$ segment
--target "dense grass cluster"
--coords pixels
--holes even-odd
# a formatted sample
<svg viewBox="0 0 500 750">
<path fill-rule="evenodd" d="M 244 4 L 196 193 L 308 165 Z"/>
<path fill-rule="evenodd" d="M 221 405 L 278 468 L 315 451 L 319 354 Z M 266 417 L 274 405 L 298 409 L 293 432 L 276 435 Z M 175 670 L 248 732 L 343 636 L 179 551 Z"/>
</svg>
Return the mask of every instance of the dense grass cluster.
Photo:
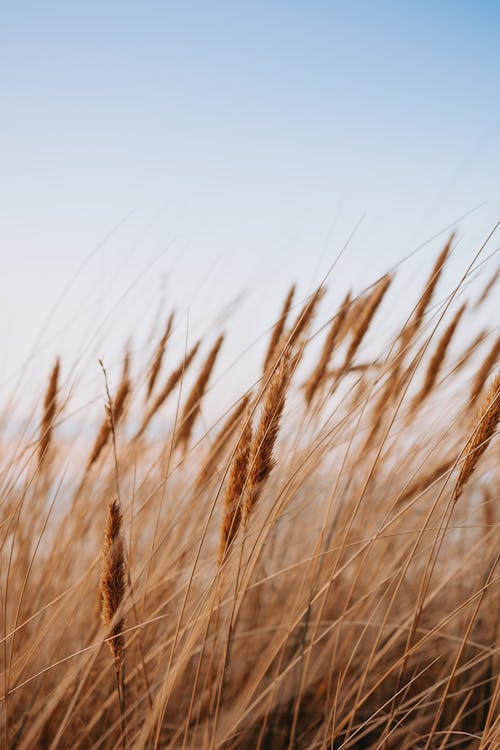
<svg viewBox="0 0 500 750">
<path fill-rule="evenodd" d="M 333 310 L 324 283 L 301 301 L 292 287 L 269 334 L 260 379 L 242 385 L 240 398 L 207 421 L 202 406 L 225 356 L 224 337 L 217 329 L 207 341 L 187 341 L 183 358 L 174 362 L 168 345 L 177 320 L 171 313 L 145 360 L 125 355 L 119 379 L 110 387 L 105 363 L 101 363 L 105 410 L 85 453 L 72 451 L 59 427 L 72 408 L 64 377 L 64 351 L 49 375 L 44 398 L 37 404 L 38 428 L 4 440 L 0 478 L 0 543 L 2 622 L 0 711 L 4 748 L 196 748 L 419 749 L 472 748 L 492 750 L 500 746 L 499 494 L 500 338 L 496 329 L 470 335 L 474 315 L 494 303 L 498 272 L 471 285 L 474 260 L 459 285 L 444 297 L 439 291 L 453 239 L 439 254 L 418 299 L 409 300 L 405 320 L 394 321 L 385 296 L 399 280 L 393 271 L 366 289 L 340 294 Z M 389 341 L 375 335 L 377 319 L 385 315 L 393 330 Z"/>
</svg>

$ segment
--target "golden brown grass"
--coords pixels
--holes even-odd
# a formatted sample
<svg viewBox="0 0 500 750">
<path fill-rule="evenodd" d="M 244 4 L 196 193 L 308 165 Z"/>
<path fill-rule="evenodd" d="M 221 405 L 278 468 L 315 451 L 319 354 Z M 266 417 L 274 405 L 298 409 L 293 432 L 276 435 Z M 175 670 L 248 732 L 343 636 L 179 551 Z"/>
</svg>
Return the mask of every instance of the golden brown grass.
<svg viewBox="0 0 500 750">
<path fill-rule="evenodd" d="M 280 315 L 276 323 L 273 327 L 269 343 L 264 360 L 263 372 L 266 372 L 272 364 L 284 332 L 288 316 L 292 305 L 295 292 L 295 283 L 290 288 L 285 299 Z"/>
<path fill-rule="evenodd" d="M 402 351 L 407 348 L 421 327 L 437 286 L 447 260 L 449 256 L 454 238 L 453 233 L 439 254 L 432 269 L 422 294 L 417 303 L 408 324 L 403 327 L 400 340 Z"/>
<path fill-rule="evenodd" d="M 262 409 L 257 428 L 249 449 L 249 466 L 241 502 L 243 523 L 246 523 L 262 491 L 263 487 L 275 464 L 273 452 L 285 403 L 286 395 L 292 368 L 291 349 L 287 348 L 284 352 L 271 378 L 264 395 Z"/>
<path fill-rule="evenodd" d="M 151 365 L 148 377 L 146 391 L 146 400 L 150 397 L 156 383 L 162 364 L 167 344 L 172 331 L 174 316 L 173 311 L 168 318 L 164 332 L 157 346 Z"/>
<path fill-rule="evenodd" d="M 126 402 L 130 392 L 130 382 L 128 376 L 128 366 L 124 371 L 115 398 L 113 399 L 108 398 L 108 402 L 106 405 L 106 415 L 100 427 L 87 462 L 87 472 L 97 462 L 111 435 L 124 413 Z"/>
<path fill-rule="evenodd" d="M 392 281 L 391 277 L 387 276 L 377 284 L 361 309 L 357 320 L 353 322 L 352 336 L 345 356 L 344 367 L 347 369 L 351 364 L 384 297 Z"/>
<path fill-rule="evenodd" d="M 476 418 L 472 433 L 464 449 L 464 458 L 454 491 L 454 501 L 458 499 L 462 493 L 465 486 L 474 472 L 481 457 L 486 450 L 497 429 L 500 418 L 500 370 L 493 380 L 487 394 Z"/>
<path fill-rule="evenodd" d="M 155 415 L 181 380 L 196 355 L 199 348 L 200 343 L 198 340 L 186 355 L 179 366 L 171 373 L 163 387 L 151 406 L 147 409 L 143 417 L 141 426 L 136 437 L 140 437 L 145 431 L 154 415 Z"/>
<path fill-rule="evenodd" d="M 51 440 L 54 420 L 57 410 L 57 395 L 60 366 L 60 361 L 58 357 L 50 375 L 44 399 L 44 405 L 42 421 L 40 427 L 39 450 L 39 459 L 41 463 L 47 454 Z"/>
<path fill-rule="evenodd" d="M 248 406 L 250 398 L 248 394 L 245 394 L 236 405 L 223 424 L 215 438 L 198 476 L 197 481 L 198 486 L 202 485 L 215 475 L 217 468 L 217 462 L 221 458 L 241 420 L 241 418 Z"/>
<path fill-rule="evenodd" d="M 301 338 L 314 318 L 317 308 L 326 291 L 325 287 L 320 285 L 308 299 L 299 313 L 294 324 L 292 325 L 285 344 L 290 347 L 294 346 Z"/>
<path fill-rule="evenodd" d="M 441 337 L 431 358 L 426 372 L 421 390 L 416 395 L 411 409 L 414 411 L 430 393 L 437 379 L 439 373 L 443 366 L 446 353 L 459 322 L 465 310 L 466 305 L 462 305 L 457 311 Z"/>
<path fill-rule="evenodd" d="M 332 356 L 335 345 L 340 335 L 350 308 L 351 294 L 348 292 L 341 305 L 339 310 L 331 323 L 326 337 L 323 346 L 320 357 L 316 366 L 304 386 L 306 403 L 309 405 L 318 389 L 324 380 L 327 373 L 328 366 Z"/>
<path fill-rule="evenodd" d="M 196 417 L 200 410 L 200 406 L 218 355 L 224 339 L 224 335 L 220 335 L 211 349 L 191 390 L 187 398 L 176 435 L 176 444 L 188 444 Z"/>
<path fill-rule="evenodd" d="M 496 338 L 490 350 L 485 358 L 474 379 L 471 390 L 470 399 L 470 404 L 473 405 L 477 400 L 480 395 L 487 380 L 491 372 L 500 359 L 500 335 L 496 337 Z"/>
<path fill-rule="evenodd" d="M 113 498 L 108 507 L 102 555 L 103 559 L 103 567 L 100 582 L 101 606 L 102 621 L 107 633 L 109 632 L 109 645 L 114 659 L 116 672 L 120 672 L 124 654 L 124 638 L 123 634 L 124 622 L 123 617 L 117 617 L 125 592 L 126 580 L 124 549 L 121 533 L 122 516 L 118 500 Z"/>
<path fill-rule="evenodd" d="M 222 564 L 227 551 L 239 528 L 242 514 L 241 499 L 247 481 L 250 456 L 252 435 L 251 414 L 248 412 L 243 429 L 239 438 L 229 470 L 227 485 L 223 501 L 223 516 L 221 525 L 218 555 L 218 565 Z"/>
<path fill-rule="evenodd" d="M 189 368 L 200 346 L 188 339 L 184 357 L 168 323 L 152 357 L 116 368 L 110 396 L 106 371 L 107 418 L 94 424 L 92 406 L 73 409 L 70 387 L 63 418 L 85 426 L 71 431 L 60 426 L 60 373 L 56 363 L 32 421 L 11 424 L 3 439 L 0 473 L 0 597 L 2 625 L 0 708 L 3 747 L 10 750 L 116 750 L 278 750 L 495 750 L 499 746 L 500 664 L 499 487 L 500 354 L 496 329 L 479 333 L 475 300 L 482 296 L 480 313 L 495 302 L 472 266 L 457 290 L 441 292 L 451 240 L 440 253 L 417 300 L 395 293 L 398 281 L 393 270 L 351 302 L 338 282 L 309 296 L 290 322 L 292 289 L 267 344 L 256 330 L 254 358 L 235 385 L 231 372 L 231 353 L 214 325 L 201 343 L 208 353 L 196 373 Z M 167 341 L 179 364 L 163 381 L 161 361 Z M 50 454 L 50 471 L 40 472 L 40 459 Z M 156 414 L 158 431 L 154 437 L 146 429 Z M 325 336 L 319 356 L 312 349 L 319 335 Z M 384 295 L 392 281 L 395 294 L 391 305 Z M 9 404 L 1 424 L 13 417 Z"/>
<path fill-rule="evenodd" d="M 119 614 L 125 593 L 126 585 L 126 567 L 123 540 L 121 532 L 122 516 L 118 500 L 114 499 L 109 503 L 108 507 L 102 554 L 102 569 L 100 584 L 101 616 L 113 658 L 114 664 L 117 691 L 121 715 L 125 715 L 125 639 L 123 633 L 125 622 L 123 617 Z M 122 740 L 125 744 L 125 731 Z"/>
</svg>

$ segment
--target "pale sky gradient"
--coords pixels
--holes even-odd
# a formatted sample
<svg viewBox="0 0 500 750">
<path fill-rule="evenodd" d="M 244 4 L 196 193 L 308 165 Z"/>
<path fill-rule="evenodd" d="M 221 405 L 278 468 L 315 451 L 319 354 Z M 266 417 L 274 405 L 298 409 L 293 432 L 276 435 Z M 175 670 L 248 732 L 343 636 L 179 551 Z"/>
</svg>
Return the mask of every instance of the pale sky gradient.
<svg viewBox="0 0 500 750">
<path fill-rule="evenodd" d="M 3 2 L 0 14 L 0 83 L 2 114 L 0 121 L 0 203 L 2 383 L 9 379 L 32 347 L 55 301 L 67 289 L 38 342 L 35 362 L 42 368 L 57 349 L 77 351 L 84 341 L 93 359 L 103 340 L 121 344 L 128 330 L 140 338 L 164 291 L 168 299 L 190 308 L 190 326 L 201 331 L 219 308 L 245 287 L 249 290 L 244 327 L 257 336 L 271 323 L 289 282 L 297 278 L 303 296 L 322 275 L 362 216 L 362 224 L 334 274 L 337 296 L 353 283 L 359 288 L 426 239 L 476 208 L 459 226 L 461 239 L 454 257 L 458 274 L 500 216 L 500 5 L 496 2 L 69 2 Z M 407 285 L 436 250 L 432 242 L 409 268 Z"/>
</svg>

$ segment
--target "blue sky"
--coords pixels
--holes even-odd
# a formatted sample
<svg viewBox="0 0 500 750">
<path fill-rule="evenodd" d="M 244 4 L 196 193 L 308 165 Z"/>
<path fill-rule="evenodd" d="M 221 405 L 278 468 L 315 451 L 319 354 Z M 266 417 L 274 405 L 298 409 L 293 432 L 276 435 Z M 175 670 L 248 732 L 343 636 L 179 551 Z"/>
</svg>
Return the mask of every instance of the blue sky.
<svg viewBox="0 0 500 750">
<path fill-rule="evenodd" d="M 53 313 L 42 337 L 50 354 L 67 335 L 80 342 L 106 314 L 111 333 L 127 322 L 138 328 L 163 290 L 177 302 L 224 303 L 246 284 L 251 291 L 252 319 L 258 330 L 268 325 L 289 282 L 298 277 L 304 295 L 330 263 L 362 216 L 362 224 L 338 270 L 339 295 L 354 279 L 360 286 L 417 245 L 473 209 L 473 214 L 459 224 L 462 240 L 455 256 L 460 269 L 500 215 L 500 65 L 499 54 L 500 4 L 493 2 L 184 2 L 109 2 L 3 2 L 0 17 L 1 162 L 0 169 L 0 243 L 3 270 L 0 286 L 5 312 L 0 330 L 6 345 L 5 377 L 30 347 L 53 305 L 87 257 L 117 224 L 121 225 L 91 257 Z M 436 248 L 432 242 L 418 258 L 423 267 Z M 119 307 L 124 294 L 132 304 Z"/>
</svg>

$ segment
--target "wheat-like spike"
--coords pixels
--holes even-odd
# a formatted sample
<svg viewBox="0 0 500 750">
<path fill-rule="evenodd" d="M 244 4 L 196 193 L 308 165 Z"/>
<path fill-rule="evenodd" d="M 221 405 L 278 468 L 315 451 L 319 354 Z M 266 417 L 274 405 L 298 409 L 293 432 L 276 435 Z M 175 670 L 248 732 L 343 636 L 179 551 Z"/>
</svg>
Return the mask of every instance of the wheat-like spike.
<svg viewBox="0 0 500 750">
<path fill-rule="evenodd" d="M 455 366 L 452 370 L 455 374 L 463 367 L 470 358 L 473 353 L 486 338 L 488 334 L 488 329 L 482 329 L 476 336 L 473 340 L 466 348 L 459 357 Z"/>
<path fill-rule="evenodd" d="M 480 306 L 488 297 L 493 288 L 497 281 L 500 277 L 500 265 L 492 275 L 489 280 L 486 284 L 475 305 L 476 308 Z"/>
<path fill-rule="evenodd" d="M 278 345 L 281 339 L 291 307 L 296 289 L 295 284 L 292 284 L 287 294 L 278 320 L 274 326 L 272 332 L 267 351 L 264 360 L 263 371 L 265 374 L 273 362 Z"/>
<path fill-rule="evenodd" d="M 342 329 L 340 330 L 337 342 L 339 344 L 343 342 L 347 337 L 349 333 L 355 326 L 360 317 L 362 311 L 370 295 L 365 293 L 360 295 L 352 300 L 347 313 Z"/>
<path fill-rule="evenodd" d="M 140 428 L 135 437 L 138 438 L 144 433 L 152 418 L 163 404 L 181 379 L 196 355 L 200 345 L 198 340 L 188 353 L 183 361 L 169 376 L 164 386 L 146 413 Z"/>
<path fill-rule="evenodd" d="M 130 367 L 131 359 L 130 342 L 127 343 L 124 353 L 120 382 L 122 382 L 126 380 L 130 380 Z"/>
<path fill-rule="evenodd" d="M 126 716 L 125 693 L 125 640 L 123 632 L 125 623 L 124 617 L 119 613 L 126 589 L 127 574 L 123 539 L 121 531 L 122 519 L 120 504 L 117 498 L 109 503 L 108 507 L 104 539 L 102 551 L 102 569 L 99 588 L 101 601 L 101 618 L 106 631 L 114 663 L 117 693 L 121 715 L 122 741 L 124 750 L 126 746 Z"/>
<path fill-rule="evenodd" d="M 371 428 L 367 439 L 365 443 L 365 449 L 368 449 L 377 433 L 382 421 L 382 417 L 394 395 L 400 390 L 402 378 L 400 366 L 397 365 L 391 369 L 385 383 L 378 396 L 372 409 Z"/>
<path fill-rule="evenodd" d="M 106 402 L 106 415 L 101 425 L 89 457 L 87 464 L 87 472 L 95 464 L 107 443 L 112 431 L 113 421 L 115 426 L 117 425 L 124 413 L 126 401 L 130 392 L 130 382 L 126 373 L 120 384 L 111 405 L 112 415 L 110 412 L 110 404 Z"/>
<path fill-rule="evenodd" d="M 409 375 L 413 370 L 413 366 L 407 367 L 405 372 L 402 372 L 403 364 L 403 356 L 409 347 L 413 339 L 420 328 L 440 277 L 445 263 L 449 255 L 454 236 L 453 232 L 449 239 L 439 254 L 436 260 L 414 312 L 410 320 L 402 329 L 399 335 L 399 350 L 395 356 L 391 375 L 387 380 L 373 411 L 373 425 L 367 445 L 376 433 L 380 424 L 382 414 L 388 403 L 395 398 L 407 380 Z"/>
<path fill-rule="evenodd" d="M 224 335 L 220 335 L 208 355 L 203 365 L 199 375 L 192 388 L 186 400 L 186 403 L 183 411 L 179 428 L 176 437 L 176 445 L 183 444 L 187 446 L 194 423 L 200 408 L 201 401 L 203 397 L 211 374 L 224 339 Z"/>
<path fill-rule="evenodd" d="M 469 400 L 469 404 L 473 405 L 479 396 L 491 372 L 496 365 L 500 357 L 500 334 L 496 339 L 476 375 L 473 381 Z"/>
<path fill-rule="evenodd" d="M 247 411 L 244 425 L 230 466 L 227 485 L 223 503 L 223 516 L 220 531 L 218 554 L 218 565 L 221 565 L 230 546 L 237 533 L 242 517 L 241 497 L 247 480 L 250 458 L 252 436 L 251 413 Z"/>
<path fill-rule="evenodd" d="M 322 285 L 320 285 L 307 301 L 300 312 L 288 336 L 286 343 L 287 347 L 293 347 L 312 320 L 315 314 L 318 305 L 326 292 L 326 288 Z"/>
<path fill-rule="evenodd" d="M 228 444 L 236 428 L 240 421 L 241 417 L 248 405 L 250 399 L 249 395 L 245 395 L 238 403 L 229 415 L 216 436 L 197 478 L 195 486 L 199 487 L 205 483 L 213 474 L 215 465 Z"/>
<path fill-rule="evenodd" d="M 405 351 L 420 328 L 430 303 L 439 280 L 446 261 L 449 255 L 455 235 L 453 232 L 436 260 L 418 303 L 411 319 L 407 325 L 403 327 L 400 340 L 400 349 Z"/>
<path fill-rule="evenodd" d="M 120 420 L 124 412 L 127 398 L 130 392 L 130 382 L 127 378 L 121 382 L 118 389 L 115 397 L 112 403 L 114 424 L 117 424 Z"/>
<path fill-rule="evenodd" d="M 242 499 L 242 518 L 245 524 L 256 503 L 264 485 L 274 466 L 273 450 L 278 433 L 282 414 L 284 409 L 287 389 L 290 380 L 292 369 L 291 351 L 288 347 L 283 354 L 266 390 L 259 422 L 250 449 L 250 463 L 248 477 Z"/>
<path fill-rule="evenodd" d="M 325 377 L 334 347 L 347 315 L 349 308 L 351 297 L 350 292 L 348 292 L 337 313 L 332 320 L 328 333 L 325 339 L 319 360 L 316 366 L 305 385 L 305 391 L 304 395 L 307 404 L 310 404 L 315 394 Z"/>
<path fill-rule="evenodd" d="M 55 415 L 57 408 L 57 393 L 60 368 L 60 360 L 57 358 L 50 375 L 44 399 L 44 406 L 43 415 L 40 427 L 39 450 L 38 449 L 39 462 L 41 463 L 47 454 L 51 440 Z"/>
<path fill-rule="evenodd" d="M 365 449 L 369 448 L 377 434 L 383 420 L 383 415 L 387 410 L 390 403 L 395 401 L 397 397 L 411 378 L 417 367 L 419 362 L 419 356 L 417 353 L 403 370 L 401 355 L 397 357 L 390 368 L 384 384 L 379 393 L 372 410 L 371 428 L 365 443 Z"/>
<path fill-rule="evenodd" d="M 384 276 L 376 286 L 368 298 L 360 312 L 359 319 L 355 323 L 352 338 L 346 353 L 344 364 L 345 370 L 349 367 L 382 301 L 392 281 L 392 276 Z"/>
<path fill-rule="evenodd" d="M 430 473 L 417 476 L 413 482 L 407 486 L 407 487 L 398 498 L 397 503 L 402 504 L 412 497 L 418 495 L 433 486 L 435 482 L 444 477 L 454 464 L 454 459 L 448 459 L 437 465 Z"/>
<path fill-rule="evenodd" d="M 126 569 L 124 547 L 121 530 L 122 520 L 120 505 L 117 499 L 113 499 L 108 506 L 106 523 L 102 553 L 102 570 L 100 582 L 101 604 L 101 615 L 103 624 L 110 636 L 109 645 L 114 658 L 115 668 L 118 673 L 123 665 L 124 649 L 124 638 L 123 633 L 124 617 L 115 618 L 122 603 L 126 588 Z"/>
<path fill-rule="evenodd" d="M 433 388 L 440 370 L 443 364 L 447 349 L 460 320 L 466 308 L 464 303 L 456 313 L 453 319 L 449 325 L 445 330 L 437 345 L 436 349 L 429 363 L 421 390 L 418 392 L 409 410 L 414 411 L 425 399 Z"/>
<path fill-rule="evenodd" d="M 463 452 L 464 458 L 454 491 L 453 495 L 454 503 L 458 500 L 466 484 L 470 479 L 481 457 L 486 450 L 497 428 L 500 417 L 500 370 L 494 378 L 476 417 L 472 432 Z"/>
<path fill-rule="evenodd" d="M 146 390 L 146 401 L 150 396 L 156 383 L 162 364 L 167 344 L 170 337 L 173 325 L 174 315 L 173 311 L 168 318 L 164 332 L 159 342 L 154 355 L 149 372 L 148 380 Z"/>
</svg>

